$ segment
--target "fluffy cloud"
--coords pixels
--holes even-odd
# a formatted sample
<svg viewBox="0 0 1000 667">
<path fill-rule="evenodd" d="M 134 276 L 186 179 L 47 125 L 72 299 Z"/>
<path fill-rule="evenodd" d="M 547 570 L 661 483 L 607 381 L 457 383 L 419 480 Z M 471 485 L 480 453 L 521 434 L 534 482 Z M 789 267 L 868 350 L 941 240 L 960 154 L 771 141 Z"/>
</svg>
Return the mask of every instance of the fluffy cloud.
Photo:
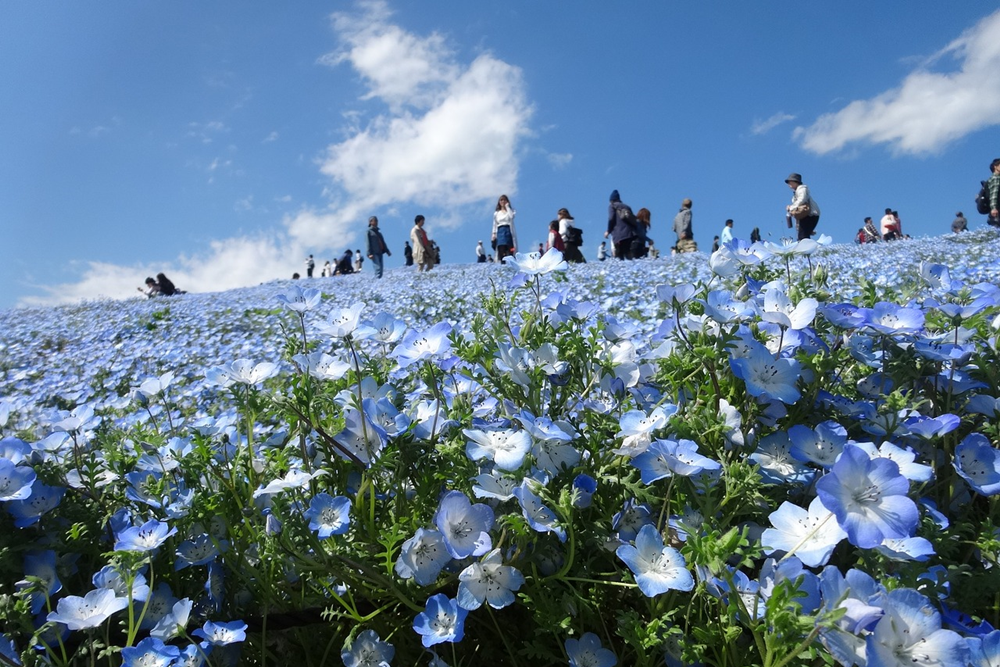
<svg viewBox="0 0 1000 667">
<path fill-rule="evenodd" d="M 797 128 L 794 135 L 805 149 L 818 154 L 835 152 L 850 144 L 886 144 L 896 153 L 920 155 L 939 151 L 951 142 L 968 134 L 1000 123 L 1000 79 L 995 75 L 1000 69 L 1000 10 L 980 21 L 906 77 L 899 86 L 870 99 L 853 101 L 839 111 L 821 116 L 809 127 Z M 933 72 L 929 68 L 945 59 L 955 59 L 958 68 L 945 72 Z"/>
<path fill-rule="evenodd" d="M 795 116 L 783 112 L 779 112 L 764 120 L 755 120 L 751 128 L 752 135 L 760 135 L 765 134 L 779 125 L 786 122 L 794 120 Z"/>
<path fill-rule="evenodd" d="M 519 164 L 519 144 L 528 134 L 531 114 L 521 70 L 484 52 L 470 62 L 461 62 L 441 35 L 417 36 L 392 23 L 390 8 L 382 1 L 361 2 L 356 12 L 338 12 L 332 16 L 332 27 L 341 48 L 319 59 L 324 66 L 352 66 L 367 87 L 362 102 L 381 104 L 374 115 L 343 109 L 345 140 L 322 149 L 319 169 L 330 180 L 324 188 L 325 205 L 284 216 L 278 231 L 268 237 L 239 237 L 213 242 L 208 251 L 159 265 L 119 266 L 91 261 L 78 282 L 41 288 L 46 294 L 21 300 L 21 305 L 47 305 L 101 297 L 122 298 L 136 295 L 135 287 L 147 276 L 163 270 L 178 286 L 189 291 L 216 291 L 290 276 L 292 271 L 303 272 L 303 258 L 308 252 L 339 254 L 345 246 L 356 247 L 360 234 L 357 223 L 376 210 L 393 211 L 403 203 L 438 208 L 434 216 L 437 229 L 462 225 L 461 207 L 495 197 L 498 192 L 515 193 Z M 206 144 L 230 131 L 224 123 L 189 123 L 187 135 Z M 256 209 L 252 194 L 234 205 L 237 212 Z M 230 163 L 217 159 L 208 168 L 209 174 Z M 274 131 L 263 142 L 279 138 Z"/>
</svg>

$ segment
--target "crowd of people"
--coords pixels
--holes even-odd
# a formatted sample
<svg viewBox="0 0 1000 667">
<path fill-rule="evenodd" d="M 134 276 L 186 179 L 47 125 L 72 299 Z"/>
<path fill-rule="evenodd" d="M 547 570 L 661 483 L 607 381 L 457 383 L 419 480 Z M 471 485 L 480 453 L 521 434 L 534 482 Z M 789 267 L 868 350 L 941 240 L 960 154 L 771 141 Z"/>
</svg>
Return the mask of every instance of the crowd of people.
<svg viewBox="0 0 1000 667">
<path fill-rule="evenodd" d="M 646 207 L 634 212 L 622 199 L 618 190 L 613 190 L 609 198 L 607 225 L 597 251 L 597 261 L 613 258 L 627 260 L 659 256 L 659 250 L 650 236 L 651 212 Z M 474 256 L 477 263 L 503 263 L 519 249 L 515 222 L 516 212 L 508 196 L 500 195 L 494 211 L 490 238 L 491 254 L 480 239 L 475 247 Z M 785 207 L 787 228 L 795 230 L 797 241 L 815 236 L 822 212 L 801 174 L 792 172 L 784 181 L 793 192 L 790 203 Z M 325 263 L 320 275 L 325 277 L 360 272 L 366 256 L 371 261 L 377 278 L 383 277 L 383 257 L 391 254 L 379 228 L 377 218 L 373 216 L 369 219 L 367 252 L 346 250 L 341 259 Z M 567 208 L 559 208 L 555 219 L 549 222 L 545 243 L 537 246 L 540 253 L 553 248 L 559 250 L 569 263 L 586 263 L 582 250 L 584 235 Z M 404 248 L 405 266 L 416 266 L 418 272 L 426 272 L 441 261 L 440 249 L 424 230 L 425 216 L 417 215 Z M 870 243 L 910 238 L 904 233 L 898 211 L 887 208 L 877 226 L 871 217 L 866 217 L 855 238 L 856 243 Z M 671 255 L 698 251 L 693 231 L 693 201 L 685 197 L 673 221 L 675 243 L 670 249 Z M 979 211 L 987 216 L 987 224 L 1000 228 L 1000 213 L 997 208 L 1000 195 L 1000 157 L 990 164 L 991 175 L 977 201 Z M 734 220 L 727 219 L 718 235 L 714 235 L 711 252 L 735 240 Z M 961 211 L 951 225 L 952 232 L 959 233 L 968 230 L 968 222 Z M 312 277 L 315 265 L 314 257 L 310 254 L 306 260 L 307 277 Z M 754 226 L 749 235 L 750 242 L 761 241 L 760 229 Z"/>
</svg>

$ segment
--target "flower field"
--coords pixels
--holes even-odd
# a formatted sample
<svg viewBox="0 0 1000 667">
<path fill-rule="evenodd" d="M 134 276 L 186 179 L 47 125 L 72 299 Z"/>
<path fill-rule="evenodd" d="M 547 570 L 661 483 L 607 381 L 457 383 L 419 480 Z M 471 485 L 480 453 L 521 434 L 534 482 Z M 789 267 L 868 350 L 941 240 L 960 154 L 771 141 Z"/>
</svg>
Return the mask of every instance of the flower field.
<svg viewBox="0 0 1000 667">
<path fill-rule="evenodd" d="M 501 665 L 783 667 L 790 665 L 996 667 L 1000 660 L 1000 380 L 1000 236 L 985 231 L 870 246 L 735 243 L 712 255 L 566 266 L 558 255 L 519 255 L 514 265 L 444 265 L 425 275 L 397 268 L 379 282 L 370 274 L 274 283 L 228 292 L 0 312 L 0 665 L 302 665 Z"/>
</svg>

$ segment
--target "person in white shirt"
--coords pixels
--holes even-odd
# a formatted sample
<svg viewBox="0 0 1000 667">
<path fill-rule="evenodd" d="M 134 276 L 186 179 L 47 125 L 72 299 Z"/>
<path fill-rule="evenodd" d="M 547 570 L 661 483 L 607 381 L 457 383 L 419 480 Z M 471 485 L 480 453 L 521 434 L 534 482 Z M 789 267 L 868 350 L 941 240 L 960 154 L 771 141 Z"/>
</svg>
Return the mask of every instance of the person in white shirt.
<svg viewBox="0 0 1000 667">
<path fill-rule="evenodd" d="M 734 221 L 731 219 L 727 219 L 724 227 L 720 235 L 720 245 L 725 245 L 725 244 L 734 240 L 733 229 Z"/>
<path fill-rule="evenodd" d="M 479 240 L 475 250 L 477 259 L 477 263 L 486 263 L 486 254 L 484 249 L 483 242 Z"/>
<path fill-rule="evenodd" d="M 497 260 L 503 263 L 505 257 L 517 253 L 517 240 L 514 220 L 516 213 L 506 195 L 500 195 L 493 218 L 492 239 L 496 244 Z"/>
<path fill-rule="evenodd" d="M 807 186 L 802 183 L 802 175 L 793 172 L 784 182 L 795 191 L 791 203 L 785 208 L 789 221 L 795 217 L 799 240 L 810 238 L 819 222 L 820 212 L 818 205 L 813 198 Z M 794 211 L 808 205 L 808 214 L 803 217 L 796 215 Z"/>
</svg>

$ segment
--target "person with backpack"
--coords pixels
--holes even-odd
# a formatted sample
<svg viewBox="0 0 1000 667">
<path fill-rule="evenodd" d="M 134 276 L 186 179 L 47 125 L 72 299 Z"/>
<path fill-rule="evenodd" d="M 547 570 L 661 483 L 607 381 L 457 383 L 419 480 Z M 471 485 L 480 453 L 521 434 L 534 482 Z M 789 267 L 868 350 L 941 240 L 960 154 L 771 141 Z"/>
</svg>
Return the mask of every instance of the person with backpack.
<svg viewBox="0 0 1000 667">
<path fill-rule="evenodd" d="M 583 244 L 583 239 L 582 230 L 576 227 L 574 219 L 566 208 L 560 208 L 557 214 L 559 225 L 559 232 L 565 246 L 564 255 L 566 261 L 576 263 L 587 263 L 580 249 Z"/>
<path fill-rule="evenodd" d="M 622 202 L 618 190 L 613 190 L 609 198 L 608 221 L 607 231 L 603 234 L 605 238 L 611 237 L 614 248 L 614 256 L 620 260 L 632 259 L 632 242 L 636 235 L 636 229 L 637 221 L 630 207 Z"/>
<path fill-rule="evenodd" d="M 797 233 L 797 240 L 807 239 L 812 236 L 820 218 L 820 210 L 818 205 L 812 197 L 808 187 L 802 183 L 802 176 L 797 173 L 791 173 L 784 181 L 795 192 L 791 202 L 786 208 L 786 216 L 791 227 L 791 218 L 796 220 Z"/>
</svg>

